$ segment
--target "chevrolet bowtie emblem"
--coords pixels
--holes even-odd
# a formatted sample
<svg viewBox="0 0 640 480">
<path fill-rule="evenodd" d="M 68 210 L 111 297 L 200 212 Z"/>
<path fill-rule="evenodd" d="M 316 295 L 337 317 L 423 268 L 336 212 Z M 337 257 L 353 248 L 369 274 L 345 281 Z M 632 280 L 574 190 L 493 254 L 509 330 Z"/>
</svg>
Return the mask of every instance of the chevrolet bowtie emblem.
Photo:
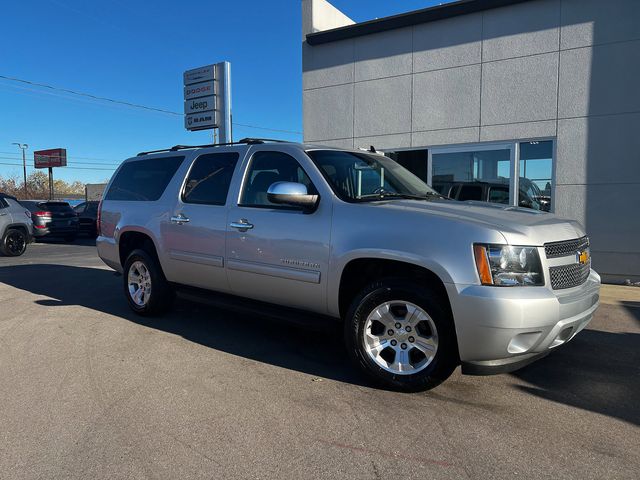
<svg viewBox="0 0 640 480">
<path fill-rule="evenodd" d="M 578 251 L 576 254 L 576 259 L 578 264 L 584 265 L 588 262 L 590 257 L 589 250 L 585 250 L 583 251 Z"/>
</svg>

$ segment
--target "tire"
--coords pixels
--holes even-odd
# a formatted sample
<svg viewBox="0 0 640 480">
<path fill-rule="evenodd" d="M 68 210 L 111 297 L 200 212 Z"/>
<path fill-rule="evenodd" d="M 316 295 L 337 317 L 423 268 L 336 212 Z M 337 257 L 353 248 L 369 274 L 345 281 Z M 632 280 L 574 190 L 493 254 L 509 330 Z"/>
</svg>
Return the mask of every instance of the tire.
<svg viewBox="0 0 640 480">
<path fill-rule="evenodd" d="M 4 234 L 0 245 L 0 249 L 5 256 L 14 257 L 20 256 L 25 253 L 27 246 L 27 238 L 24 232 L 20 229 L 10 228 Z"/>
<path fill-rule="evenodd" d="M 167 281 L 157 260 L 145 250 L 135 249 L 128 257 L 124 264 L 123 284 L 125 296 L 131 309 L 137 314 L 143 316 L 155 316 L 164 313 L 170 309 L 175 297 L 175 292 Z M 141 287 L 143 293 L 136 294 Z"/>
<path fill-rule="evenodd" d="M 383 279 L 368 286 L 353 300 L 345 320 L 345 341 L 349 354 L 356 365 L 375 382 L 385 388 L 402 391 L 413 392 L 432 389 L 448 378 L 459 363 L 454 323 L 445 300 L 429 289 L 418 286 L 414 283 L 403 279 Z"/>
</svg>

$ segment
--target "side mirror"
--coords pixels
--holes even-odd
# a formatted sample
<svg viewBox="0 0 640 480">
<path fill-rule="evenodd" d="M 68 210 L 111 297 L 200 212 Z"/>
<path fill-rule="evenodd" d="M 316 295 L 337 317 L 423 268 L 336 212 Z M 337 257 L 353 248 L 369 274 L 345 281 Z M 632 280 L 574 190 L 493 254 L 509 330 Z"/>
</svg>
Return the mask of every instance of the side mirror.
<svg viewBox="0 0 640 480">
<path fill-rule="evenodd" d="M 307 212 L 311 212 L 316 209 L 319 201 L 319 195 L 312 195 L 308 194 L 306 186 L 302 184 L 293 182 L 276 182 L 271 185 L 267 192 L 267 197 L 270 203 L 287 205 L 301 208 Z"/>
</svg>

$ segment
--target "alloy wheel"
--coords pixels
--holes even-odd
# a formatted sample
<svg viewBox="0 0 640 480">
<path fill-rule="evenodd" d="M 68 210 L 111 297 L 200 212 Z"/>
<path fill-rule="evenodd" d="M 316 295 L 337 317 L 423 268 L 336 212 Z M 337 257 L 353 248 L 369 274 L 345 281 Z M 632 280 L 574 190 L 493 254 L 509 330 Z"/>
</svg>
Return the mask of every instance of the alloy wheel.
<svg viewBox="0 0 640 480">
<path fill-rule="evenodd" d="M 368 356 L 379 366 L 392 374 L 406 375 L 418 373 L 428 366 L 433 360 L 437 352 L 438 346 L 438 334 L 434 321 L 424 309 L 410 302 L 398 300 L 388 301 L 374 308 L 367 318 L 364 330 L 364 346 Z"/>
<path fill-rule="evenodd" d="M 7 250 L 13 255 L 20 255 L 24 250 L 26 245 L 26 241 L 23 234 L 19 232 L 15 231 L 9 233 L 7 237 L 6 242 Z"/>
<path fill-rule="evenodd" d="M 129 269 L 128 276 L 128 291 L 131 299 L 137 307 L 145 307 L 149 301 L 152 290 L 151 276 L 149 270 L 143 262 L 138 260 L 132 263 Z"/>
</svg>

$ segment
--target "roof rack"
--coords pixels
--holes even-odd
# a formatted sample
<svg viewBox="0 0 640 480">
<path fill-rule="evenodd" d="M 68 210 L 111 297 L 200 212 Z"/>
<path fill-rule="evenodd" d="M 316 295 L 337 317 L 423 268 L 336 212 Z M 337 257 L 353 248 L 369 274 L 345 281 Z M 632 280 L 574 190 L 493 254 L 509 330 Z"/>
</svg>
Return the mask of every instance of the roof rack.
<svg viewBox="0 0 640 480">
<path fill-rule="evenodd" d="M 244 144 L 250 145 L 257 144 L 261 144 L 269 142 L 276 143 L 289 143 L 289 141 L 276 139 L 258 138 L 244 138 L 236 142 L 214 144 L 192 145 L 176 145 L 172 147 L 150 151 L 141 152 L 136 156 L 143 156 L 149 154 L 164 152 L 172 152 L 186 149 L 201 148 L 225 146 Z"/>
</svg>

